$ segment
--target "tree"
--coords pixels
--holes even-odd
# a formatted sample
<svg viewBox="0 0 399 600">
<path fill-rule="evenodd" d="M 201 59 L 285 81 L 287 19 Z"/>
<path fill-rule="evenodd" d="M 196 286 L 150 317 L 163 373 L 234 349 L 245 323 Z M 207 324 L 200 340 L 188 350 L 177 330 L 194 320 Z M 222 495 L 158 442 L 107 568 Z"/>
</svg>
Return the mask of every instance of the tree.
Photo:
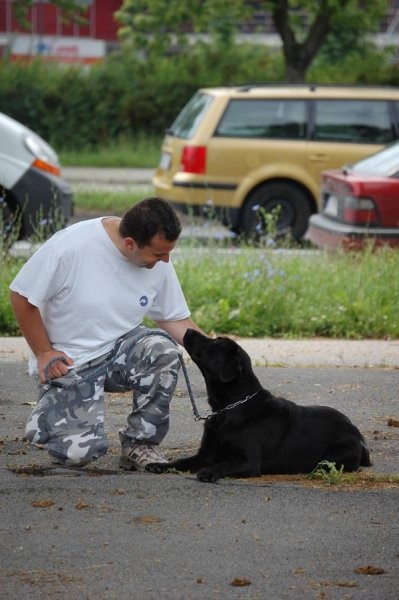
<svg viewBox="0 0 399 600">
<path fill-rule="evenodd" d="M 334 38 L 342 40 L 347 32 L 353 44 L 368 33 L 375 32 L 387 7 L 386 0 L 293 0 L 269 0 L 261 3 L 270 7 L 274 24 L 282 40 L 283 50 L 286 68 L 285 79 L 290 82 L 301 82 L 305 81 L 307 70 L 325 43 Z"/>
<path fill-rule="evenodd" d="M 166 53 L 176 51 L 176 47 L 183 49 L 187 47 L 187 36 L 188 32 L 209 33 L 216 42 L 227 47 L 234 42 L 234 35 L 243 21 L 253 15 L 255 11 L 263 10 L 270 13 L 275 27 L 281 38 L 285 67 L 285 80 L 289 82 L 305 82 L 307 70 L 323 46 L 329 40 L 348 29 L 352 40 L 377 31 L 380 20 L 387 8 L 388 0 L 261 0 L 249 2 L 245 0 L 191 0 L 190 4 L 177 0 L 125 0 L 116 15 L 121 25 L 121 39 L 133 41 L 136 46 L 149 52 L 154 51 Z"/>
</svg>

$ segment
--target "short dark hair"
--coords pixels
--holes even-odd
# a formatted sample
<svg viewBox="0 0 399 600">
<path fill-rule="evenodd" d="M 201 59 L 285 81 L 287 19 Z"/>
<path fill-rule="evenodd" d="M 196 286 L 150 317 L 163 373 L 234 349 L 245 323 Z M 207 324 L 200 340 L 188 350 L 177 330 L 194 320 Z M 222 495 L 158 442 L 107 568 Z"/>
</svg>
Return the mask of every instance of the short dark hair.
<svg viewBox="0 0 399 600">
<path fill-rule="evenodd" d="M 119 228 L 120 235 L 124 238 L 130 237 L 134 239 L 138 246 L 141 248 L 150 244 L 153 237 L 158 234 L 171 242 L 177 240 L 181 232 L 181 223 L 176 213 L 169 203 L 157 197 L 150 197 L 142 200 L 127 211 L 122 218 Z"/>
</svg>

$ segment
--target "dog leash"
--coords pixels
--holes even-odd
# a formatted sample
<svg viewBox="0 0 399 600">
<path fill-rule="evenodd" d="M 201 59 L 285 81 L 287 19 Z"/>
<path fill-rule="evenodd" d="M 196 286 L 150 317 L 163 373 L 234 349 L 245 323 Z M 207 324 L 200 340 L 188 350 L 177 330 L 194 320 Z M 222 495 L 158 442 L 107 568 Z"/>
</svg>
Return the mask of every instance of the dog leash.
<svg viewBox="0 0 399 600">
<path fill-rule="evenodd" d="M 181 365 L 191 403 L 194 416 L 194 420 L 198 421 L 202 420 L 206 420 L 215 413 L 205 416 L 200 415 L 196 406 L 191 384 L 189 378 L 188 373 L 182 354 L 179 353 L 179 358 Z M 65 389 L 69 389 L 75 386 L 78 380 L 65 384 L 59 382 L 49 377 L 49 370 L 51 366 L 57 362 L 61 361 L 66 364 L 66 359 L 62 356 L 55 356 L 46 365 L 44 371 L 46 382 L 48 386 L 55 385 Z M 137 337 L 137 341 L 139 341 L 145 337 L 152 335 L 162 336 L 170 340 L 178 347 L 177 342 L 166 332 L 158 330 L 144 332 Z M 91 376 L 98 377 L 106 372 L 108 365 L 107 361 L 92 372 Z M 78 376 L 80 381 L 85 380 L 82 376 Z"/>
<path fill-rule="evenodd" d="M 197 408 L 187 370 L 182 354 L 179 353 L 179 358 L 182 370 L 185 380 L 193 412 L 195 421 L 208 420 L 214 416 L 224 412 L 235 408 L 235 407 L 245 403 L 254 397 L 260 390 L 257 391 L 223 408 L 218 411 L 208 412 L 205 416 L 201 416 Z M 47 363 L 44 370 L 46 381 L 48 386 L 55 385 L 65 389 L 69 389 L 75 386 L 78 380 L 65 384 L 57 382 L 53 379 L 50 379 L 48 373 L 50 367 L 60 360 L 66 364 L 66 359 L 61 356 L 56 356 Z M 179 347 L 176 341 L 168 333 L 161 330 L 154 330 L 144 332 L 137 336 L 137 342 L 148 336 L 155 335 L 165 337 Z M 105 360 L 97 369 L 93 371 L 91 376 L 98 377 L 106 372 L 108 364 Z M 80 381 L 86 379 L 81 376 L 78 376 Z"/>
</svg>

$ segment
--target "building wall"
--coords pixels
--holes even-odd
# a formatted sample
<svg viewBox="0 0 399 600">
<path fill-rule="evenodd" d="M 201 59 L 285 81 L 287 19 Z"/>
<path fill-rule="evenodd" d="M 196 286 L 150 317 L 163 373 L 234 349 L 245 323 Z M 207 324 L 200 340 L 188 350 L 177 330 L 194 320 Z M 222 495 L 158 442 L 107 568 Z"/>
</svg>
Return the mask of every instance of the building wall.
<svg viewBox="0 0 399 600">
<path fill-rule="evenodd" d="M 45 59 L 51 61 L 73 63 L 89 63 L 104 59 L 109 46 L 114 46 L 117 41 L 117 32 L 118 26 L 113 16 L 114 12 L 121 7 L 122 0 L 90 0 L 82 2 L 83 8 L 82 13 L 85 23 L 66 22 L 63 18 L 62 10 L 53 5 L 49 2 L 37 0 L 28 13 L 29 26 L 24 26 L 17 22 L 14 15 L 13 0 L 0 0 L 0 55 L 8 53 L 12 60 L 23 59 L 29 60 L 34 56 L 40 55 Z"/>
</svg>

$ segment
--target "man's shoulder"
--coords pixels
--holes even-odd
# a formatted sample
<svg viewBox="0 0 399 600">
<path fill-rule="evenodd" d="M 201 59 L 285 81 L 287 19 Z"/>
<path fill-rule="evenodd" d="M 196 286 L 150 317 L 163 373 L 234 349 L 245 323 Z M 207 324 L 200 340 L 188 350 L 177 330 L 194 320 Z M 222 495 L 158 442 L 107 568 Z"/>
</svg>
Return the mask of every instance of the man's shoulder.
<svg viewBox="0 0 399 600">
<path fill-rule="evenodd" d="M 95 235 L 98 230 L 98 225 L 101 221 L 101 218 L 96 218 L 94 219 L 84 220 L 70 225 L 54 234 L 48 241 L 52 245 L 58 245 L 63 246 L 65 243 L 68 247 L 71 243 L 71 242 L 76 243 L 81 239 L 83 241 L 88 240 L 90 235 Z"/>
</svg>

